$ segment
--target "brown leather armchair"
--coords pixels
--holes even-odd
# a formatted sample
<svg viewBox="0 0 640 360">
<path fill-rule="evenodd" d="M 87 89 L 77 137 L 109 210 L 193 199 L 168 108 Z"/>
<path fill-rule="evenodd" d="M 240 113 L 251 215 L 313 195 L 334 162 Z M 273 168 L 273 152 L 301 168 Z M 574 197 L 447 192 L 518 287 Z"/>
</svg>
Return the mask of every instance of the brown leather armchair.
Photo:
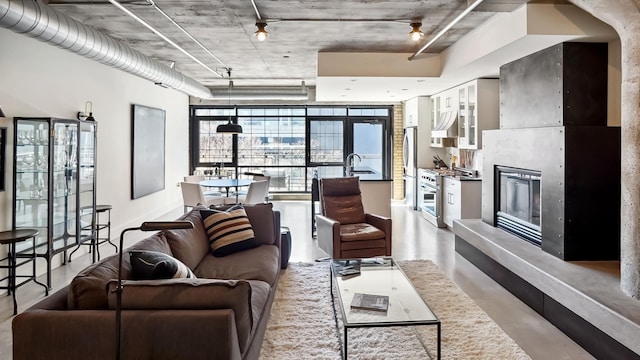
<svg viewBox="0 0 640 360">
<path fill-rule="evenodd" d="M 390 218 L 364 212 L 358 177 L 345 177 L 341 178 L 326 178 L 320 179 L 320 193 L 321 215 L 316 215 L 318 244 L 320 248 L 333 258 L 360 258 L 380 256 L 391 256 L 392 223 Z"/>
</svg>

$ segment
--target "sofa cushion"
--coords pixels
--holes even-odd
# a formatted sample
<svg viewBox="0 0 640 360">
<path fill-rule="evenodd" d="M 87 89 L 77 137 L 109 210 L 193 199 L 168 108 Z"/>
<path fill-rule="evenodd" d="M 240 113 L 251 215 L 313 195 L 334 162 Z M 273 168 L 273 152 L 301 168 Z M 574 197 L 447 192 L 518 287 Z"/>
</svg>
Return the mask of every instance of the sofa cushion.
<svg viewBox="0 0 640 360">
<path fill-rule="evenodd" d="M 160 252 L 141 250 L 131 250 L 129 253 L 132 270 L 132 278 L 138 280 L 164 279 L 179 278 L 196 278 L 190 268 L 177 259 L 169 255 Z"/>
<path fill-rule="evenodd" d="M 257 280 L 264 281 L 272 286 L 276 284 L 279 271 L 280 259 L 280 255 L 278 247 L 271 245 L 262 245 L 256 248 L 222 257 L 209 256 L 204 258 L 200 265 L 194 271 L 195 275 L 200 278 L 234 279 Z"/>
<path fill-rule="evenodd" d="M 200 210 L 205 230 L 209 239 L 210 245 L 214 256 L 226 256 L 241 251 L 253 248 L 260 245 L 255 238 L 253 229 L 245 211 L 243 208 L 234 207 L 226 211 L 210 210 Z"/>
<path fill-rule="evenodd" d="M 181 216 L 178 220 L 190 221 L 193 225 L 193 229 L 165 230 L 164 232 L 171 250 L 172 255 L 181 261 L 191 269 L 195 268 L 205 256 L 210 254 L 209 242 L 202 221 L 200 211 L 207 208 L 201 205 L 195 207 L 190 211 Z"/>
<path fill-rule="evenodd" d="M 108 304 L 107 299 L 106 286 L 109 280 L 118 278 L 118 255 L 116 254 L 105 258 L 79 272 L 70 283 L 67 300 L 69 309 L 77 309 L 81 310 L 94 309 L 108 309 Z M 138 242 L 129 248 L 129 250 L 142 249 L 167 253 L 171 255 L 171 251 L 165 237 L 162 233 L 156 233 Z M 123 257 L 122 272 L 122 278 L 125 279 L 131 278 L 131 266 L 128 257 Z"/>
<path fill-rule="evenodd" d="M 175 310 L 230 309 L 234 311 L 235 319 L 241 351 L 245 350 L 249 340 L 267 304 L 270 286 L 260 281 L 227 280 L 207 279 L 169 279 L 167 280 L 123 281 L 122 308 L 129 310 Z M 108 284 L 109 294 L 109 309 L 116 309 L 117 296 L 114 291 L 117 285 L 117 281 L 112 281 Z"/>
<path fill-rule="evenodd" d="M 280 232 L 279 223 L 277 226 L 274 220 L 273 203 L 262 204 L 244 205 L 244 208 L 250 221 L 254 231 L 256 240 L 261 244 L 272 245 L 276 243 L 276 240 L 279 240 Z"/>
</svg>

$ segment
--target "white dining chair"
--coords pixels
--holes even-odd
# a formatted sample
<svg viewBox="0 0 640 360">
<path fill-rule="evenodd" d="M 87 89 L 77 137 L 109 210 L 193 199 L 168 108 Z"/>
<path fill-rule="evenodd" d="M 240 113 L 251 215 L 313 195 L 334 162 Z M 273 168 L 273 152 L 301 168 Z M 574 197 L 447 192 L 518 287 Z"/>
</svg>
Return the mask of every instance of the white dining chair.
<svg viewBox="0 0 640 360">
<path fill-rule="evenodd" d="M 184 212 L 187 212 L 188 208 L 192 208 L 199 204 L 201 204 L 208 207 L 212 205 L 221 205 L 225 203 L 225 199 L 220 195 L 215 196 L 211 195 L 205 195 L 201 187 L 198 183 L 180 182 L 182 192 L 184 207 Z"/>
<path fill-rule="evenodd" d="M 206 179 L 204 175 L 186 175 L 188 176 L 184 176 L 184 182 L 191 183 L 195 183 L 199 184 L 202 181 Z M 205 189 L 207 190 L 203 190 L 205 196 L 214 196 L 221 197 L 222 193 L 219 191 L 211 190 Z"/>
<path fill-rule="evenodd" d="M 248 175 L 252 176 L 252 180 L 255 181 L 259 181 L 266 180 L 267 182 L 267 193 L 265 196 L 265 200 L 267 201 L 269 200 L 269 196 L 268 191 L 269 190 L 271 177 L 270 176 L 257 173 L 246 172 L 244 175 Z M 236 191 L 239 196 L 247 197 L 246 196 L 249 190 L 244 190 L 240 189 Z M 235 197 L 236 193 L 236 192 L 232 193 Z"/>
<path fill-rule="evenodd" d="M 225 204 L 241 203 L 244 204 L 258 204 L 263 203 L 267 200 L 268 188 L 268 180 L 262 180 L 260 181 L 255 181 L 250 184 L 246 195 L 229 196 L 225 198 Z"/>
</svg>

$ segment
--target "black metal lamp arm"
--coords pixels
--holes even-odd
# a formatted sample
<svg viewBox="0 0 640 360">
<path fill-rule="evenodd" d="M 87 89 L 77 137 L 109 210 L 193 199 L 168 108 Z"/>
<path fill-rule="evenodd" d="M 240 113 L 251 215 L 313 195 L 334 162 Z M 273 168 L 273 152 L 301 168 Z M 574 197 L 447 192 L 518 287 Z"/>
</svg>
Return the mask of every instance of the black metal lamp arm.
<svg viewBox="0 0 640 360">
<path fill-rule="evenodd" d="M 120 237 L 119 249 L 118 272 L 117 286 L 115 290 L 117 299 L 116 306 L 116 359 L 119 360 L 121 357 L 121 333 L 122 293 L 123 289 L 122 284 L 122 271 L 123 251 L 124 233 L 135 230 L 146 231 L 155 231 L 179 229 L 189 229 L 193 228 L 193 224 L 189 221 L 155 221 L 153 222 L 144 222 L 138 227 L 127 228 L 122 231 Z"/>
</svg>

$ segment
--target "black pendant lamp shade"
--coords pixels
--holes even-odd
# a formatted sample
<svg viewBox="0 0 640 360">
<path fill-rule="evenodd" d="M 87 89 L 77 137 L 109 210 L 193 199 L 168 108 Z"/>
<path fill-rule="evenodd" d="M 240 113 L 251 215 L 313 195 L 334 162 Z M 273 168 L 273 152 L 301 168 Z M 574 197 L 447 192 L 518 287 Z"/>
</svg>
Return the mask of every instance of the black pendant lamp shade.
<svg viewBox="0 0 640 360">
<path fill-rule="evenodd" d="M 238 134 L 242 134 L 242 128 L 240 125 L 231 123 L 230 119 L 228 122 L 229 123 L 218 125 L 215 132 L 219 133 Z"/>
<path fill-rule="evenodd" d="M 218 125 L 216 129 L 216 133 L 238 134 L 242 134 L 242 127 L 238 124 L 233 124 L 231 121 L 231 115 L 229 115 L 228 123 L 224 124 Z M 228 89 L 229 99 L 229 106 L 231 106 L 231 90 L 233 86 L 233 82 L 231 80 L 231 68 L 227 68 L 227 73 L 229 77 L 229 85 Z"/>
</svg>

